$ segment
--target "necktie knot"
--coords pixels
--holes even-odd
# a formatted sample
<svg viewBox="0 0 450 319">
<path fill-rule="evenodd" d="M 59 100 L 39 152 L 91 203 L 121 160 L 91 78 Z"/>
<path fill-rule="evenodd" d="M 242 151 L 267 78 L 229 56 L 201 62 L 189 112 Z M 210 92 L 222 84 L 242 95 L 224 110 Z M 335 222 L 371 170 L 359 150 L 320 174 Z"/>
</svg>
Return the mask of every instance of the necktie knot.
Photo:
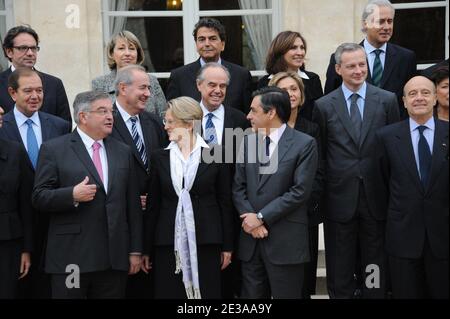
<svg viewBox="0 0 450 319">
<path fill-rule="evenodd" d="M 97 142 L 94 142 L 92 146 L 93 150 L 96 151 L 97 151 L 101 148 L 101 144 Z"/>
<path fill-rule="evenodd" d="M 359 97 L 360 96 L 356 93 L 353 93 L 351 96 L 351 103 L 357 103 L 357 101 Z"/>
<path fill-rule="evenodd" d="M 213 120 L 211 119 L 215 116 L 214 115 L 213 113 L 209 113 L 207 114 L 208 120 Z"/>
<path fill-rule="evenodd" d="M 130 121 L 131 121 L 133 125 L 135 125 L 137 121 L 137 117 L 136 116 L 132 116 L 131 118 L 130 116 Z"/>
<path fill-rule="evenodd" d="M 384 50 L 378 49 L 377 49 L 373 51 L 375 53 L 376 57 L 379 57 L 380 55 L 383 51 Z"/>
<path fill-rule="evenodd" d="M 423 133 L 427 127 L 423 125 L 422 125 L 418 127 L 419 134 L 422 135 L 423 135 Z"/>
<path fill-rule="evenodd" d="M 32 121 L 34 120 L 28 119 L 24 122 L 29 126 L 27 127 L 30 127 L 31 128 L 34 122 Z"/>
</svg>

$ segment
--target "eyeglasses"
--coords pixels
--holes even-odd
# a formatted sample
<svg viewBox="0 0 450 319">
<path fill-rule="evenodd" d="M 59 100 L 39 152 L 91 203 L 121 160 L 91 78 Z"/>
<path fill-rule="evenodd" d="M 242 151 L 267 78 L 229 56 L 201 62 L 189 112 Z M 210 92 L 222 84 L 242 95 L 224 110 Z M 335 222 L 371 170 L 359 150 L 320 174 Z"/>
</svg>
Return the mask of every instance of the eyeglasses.
<svg viewBox="0 0 450 319">
<path fill-rule="evenodd" d="M 84 112 L 89 113 L 94 113 L 103 116 L 107 116 L 105 115 L 112 114 L 114 116 L 116 115 L 118 111 L 116 110 L 99 109 L 98 110 L 86 111 Z"/>
<path fill-rule="evenodd" d="M 38 52 L 40 49 L 40 47 L 38 46 L 14 46 L 12 47 L 22 53 L 25 53 L 29 51 L 27 50 L 31 50 L 34 53 Z"/>
</svg>

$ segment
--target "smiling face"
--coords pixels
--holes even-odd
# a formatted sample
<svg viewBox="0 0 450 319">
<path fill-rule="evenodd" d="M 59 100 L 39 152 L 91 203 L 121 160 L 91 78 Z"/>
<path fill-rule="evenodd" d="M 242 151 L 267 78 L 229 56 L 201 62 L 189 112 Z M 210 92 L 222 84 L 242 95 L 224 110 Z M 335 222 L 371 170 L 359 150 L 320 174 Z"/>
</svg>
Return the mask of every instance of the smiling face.
<svg viewBox="0 0 450 319">
<path fill-rule="evenodd" d="M 182 140 L 190 137 L 193 128 L 193 124 L 186 123 L 183 121 L 175 117 L 170 107 L 165 114 L 164 123 L 164 127 L 168 135 L 170 141 L 178 142 Z"/>
<path fill-rule="evenodd" d="M 341 64 L 336 64 L 336 72 L 342 76 L 343 81 L 348 88 L 354 92 L 355 92 L 359 89 L 366 79 L 368 71 L 366 57 L 366 53 L 361 49 L 353 51 L 349 51 L 342 53 L 341 58 Z"/>
<path fill-rule="evenodd" d="M 138 57 L 137 49 L 135 45 L 124 38 L 119 38 L 116 42 L 113 52 L 113 58 L 117 66 L 117 69 L 123 68 L 123 67 L 128 65 L 137 63 L 137 55 Z"/>
<path fill-rule="evenodd" d="M 409 116 L 417 122 L 421 123 L 426 121 L 433 116 L 433 108 L 436 103 L 436 91 L 433 82 L 425 77 L 421 76 L 416 76 L 407 82 L 404 87 L 404 92 L 403 101 L 406 109 L 407 109 Z"/>
<path fill-rule="evenodd" d="M 6 53 L 8 57 L 11 61 L 15 68 L 23 67 L 27 67 L 31 68 L 35 65 L 37 58 L 37 51 L 29 49 L 24 52 L 22 52 L 17 48 L 22 47 L 36 48 L 38 44 L 33 36 L 27 33 L 19 33 L 13 40 L 13 48 L 7 48 Z"/>
<path fill-rule="evenodd" d="M 299 107 L 301 102 L 301 92 L 299 87 L 297 83 L 294 79 L 290 77 L 286 77 L 278 82 L 277 87 L 281 88 L 283 90 L 287 91 L 289 95 L 292 109 L 295 109 Z"/>
<path fill-rule="evenodd" d="M 446 78 L 437 84 L 437 95 L 438 105 L 443 108 L 448 110 L 449 108 L 449 78 Z"/>
<path fill-rule="evenodd" d="M 131 84 L 120 83 L 119 88 L 119 96 L 117 97 L 121 106 L 125 108 L 127 112 L 131 115 L 136 115 L 140 113 L 145 110 L 146 104 L 150 96 L 150 82 L 148 74 L 146 72 L 138 70 L 132 70 L 132 78 L 133 80 Z"/>
<path fill-rule="evenodd" d="M 105 138 L 111 134 L 113 126 L 113 108 L 111 99 L 107 98 L 108 99 L 101 99 L 94 101 L 91 105 L 90 110 L 85 112 L 81 112 L 79 116 L 79 127 L 88 135 L 93 139 L 97 141 Z"/>
<path fill-rule="evenodd" d="M 306 49 L 304 44 L 301 38 L 297 37 L 294 42 L 291 48 L 285 53 L 283 57 L 288 67 L 288 70 L 291 71 L 297 72 L 299 68 L 303 66 L 306 53 Z"/>
<path fill-rule="evenodd" d="M 197 30 L 196 39 L 196 46 L 198 54 L 202 57 L 205 62 L 216 62 L 219 60 L 221 52 L 224 51 L 225 46 L 225 42 L 221 40 L 220 36 L 218 31 L 212 28 L 201 27 Z"/>
<path fill-rule="evenodd" d="M 11 86 L 8 90 L 12 98 L 15 102 L 17 108 L 20 112 L 28 117 L 30 117 L 41 108 L 43 100 L 44 93 L 43 92 L 43 87 L 41 79 L 38 74 L 34 73 L 28 76 L 21 76 L 18 80 L 18 86 L 17 90 L 12 89 Z"/>
<path fill-rule="evenodd" d="M 223 102 L 225 98 L 228 81 L 228 77 L 226 73 L 222 68 L 218 67 L 209 67 L 203 71 L 203 81 L 197 81 L 197 88 L 201 94 L 203 104 L 208 110 L 208 111 L 212 112 L 218 108 Z"/>
<path fill-rule="evenodd" d="M 389 41 L 393 34 L 394 22 L 394 12 L 389 7 L 383 6 L 374 6 L 374 12 L 368 17 L 364 23 L 364 28 L 367 34 L 367 39 L 374 47 L 379 48 L 385 43 Z"/>
</svg>

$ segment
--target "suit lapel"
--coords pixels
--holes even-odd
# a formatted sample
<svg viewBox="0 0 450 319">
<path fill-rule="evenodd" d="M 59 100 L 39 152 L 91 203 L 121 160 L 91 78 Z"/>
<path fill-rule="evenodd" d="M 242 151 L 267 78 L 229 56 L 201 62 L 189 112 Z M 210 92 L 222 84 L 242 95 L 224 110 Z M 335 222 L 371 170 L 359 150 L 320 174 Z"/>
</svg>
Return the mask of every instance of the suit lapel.
<svg viewBox="0 0 450 319">
<path fill-rule="evenodd" d="M 2 143 L 0 143 L 0 164 L 3 160 L 3 162 L 6 162 L 8 159 L 8 154 L 6 150 L 6 148 L 4 148 L 4 144 Z M 7 166 L 2 164 L 3 165 L 0 165 L 0 176 L 1 176 L 5 166 Z"/>
<path fill-rule="evenodd" d="M 359 144 L 355 136 L 354 130 L 353 129 L 353 125 L 350 119 L 350 117 L 347 106 L 346 100 L 341 88 L 337 89 L 339 90 L 336 90 L 337 93 L 331 97 L 332 101 L 331 101 L 334 108 L 338 116 L 342 123 L 344 128 L 351 137 L 355 144 L 355 145 L 359 146 Z"/>
<path fill-rule="evenodd" d="M 102 141 L 104 141 L 105 148 L 107 156 L 108 168 L 108 181 L 107 190 L 108 190 L 107 194 L 110 194 L 111 189 L 115 175 L 116 169 L 116 165 L 117 161 L 113 160 L 117 157 L 115 155 L 115 151 L 114 146 L 110 145 L 110 138 L 106 138 Z"/>
<path fill-rule="evenodd" d="M 386 52 L 384 69 L 380 83 L 380 87 L 383 88 L 388 80 L 395 66 L 400 61 L 396 61 L 397 52 L 396 51 L 395 47 L 394 47 L 388 43 L 387 45 Z"/>
<path fill-rule="evenodd" d="M 408 120 L 404 120 L 400 131 L 397 135 L 398 140 L 397 143 L 397 149 L 399 150 L 398 155 L 402 160 L 404 162 L 406 169 L 410 174 L 414 183 L 418 189 L 422 192 L 424 191 L 420 178 L 418 171 L 412 144 L 409 122 Z"/>
<path fill-rule="evenodd" d="M 153 145 L 157 145 L 156 141 L 153 140 L 153 134 L 149 134 L 154 131 L 153 130 L 151 121 L 148 117 L 145 112 L 144 112 L 140 114 L 140 121 L 143 135 L 144 143 L 148 162 L 150 159 L 150 155 L 152 151 L 153 147 Z M 144 164 L 141 159 L 142 166 L 144 167 Z"/>
<path fill-rule="evenodd" d="M 376 92 L 372 90 L 371 85 L 367 85 L 366 97 L 364 105 L 364 112 L 361 132 L 360 141 L 360 146 L 362 145 L 368 133 L 372 123 L 374 117 L 376 112 L 376 108 L 380 105 L 378 96 Z"/>
<path fill-rule="evenodd" d="M 431 190 L 434 182 L 436 181 L 441 170 L 442 165 L 448 163 L 448 159 L 446 159 L 446 155 L 448 158 L 448 134 L 445 134 L 445 129 L 441 126 L 442 124 L 440 121 L 435 119 L 435 133 L 433 146 L 432 161 L 431 168 L 430 177 L 426 186 L 426 192 Z M 448 125 L 447 123 L 443 125 Z"/>
<path fill-rule="evenodd" d="M 41 112 L 38 112 L 39 120 L 40 118 L 41 126 L 42 142 L 44 142 L 50 139 L 52 137 L 51 136 L 53 125 L 47 116 Z"/>
<path fill-rule="evenodd" d="M 101 178 L 100 178 L 91 158 L 89 155 L 83 142 L 76 130 L 72 133 L 71 146 L 74 152 L 80 160 L 83 165 L 84 165 L 91 175 L 99 185 L 103 185 Z M 109 163 L 110 156 L 108 156 L 108 165 Z M 111 171 L 108 175 L 111 176 Z"/>
<path fill-rule="evenodd" d="M 13 111 L 12 110 L 4 116 L 4 126 L 3 128 L 8 135 L 10 139 L 19 143 L 23 148 L 23 149 L 27 155 L 27 161 L 28 165 L 33 172 L 35 169 L 28 155 L 28 153 L 19 131 L 17 123 L 15 119 Z M 42 122 L 41 125 L 42 127 Z"/>
<path fill-rule="evenodd" d="M 234 125 L 233 120 L 231 116 L 231 112 L 225 107 L 224 108 L 224 122 L 222 136 L 222 145 L 225 146 L 225 140 L 226 142 L 225 133 L 226 128 L 234 128 Z"/>
</svg>

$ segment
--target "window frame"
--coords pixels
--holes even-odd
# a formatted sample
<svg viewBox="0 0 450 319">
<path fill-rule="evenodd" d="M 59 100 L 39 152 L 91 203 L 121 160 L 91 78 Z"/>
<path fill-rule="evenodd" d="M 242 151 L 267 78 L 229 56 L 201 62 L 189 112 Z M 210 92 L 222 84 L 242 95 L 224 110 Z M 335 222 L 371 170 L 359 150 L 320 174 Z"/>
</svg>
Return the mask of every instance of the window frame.
<svg viewBox="0 0 450 319">
<path fill-rule="evenodd" d="M 6 27 L 6 31 L 10 29 L 14 26 L 14 1 L 12 0 L 5 0 L 5 10 L 0 10 L 0 16 L 4 16 L 5 17 Z M 11 63 L 7 60 L 7 66 L 9 67 Z M 3 58 L 4 56 L 2 51 L 2 53 L 1 52 Z"/>
<path fill-rule="evenodd" d="M 183 10 L 165 11 L 109 11 L 109 0 L 102 0 L 102 16 L 104 49 L 106 47 L 111 35 L 109 33 L 109 18 L 114 16 L 129 17 L 175 17 L 182 18 L 183 24 L 184 63 L 188 64 L 198 59 L 198 55 L 192 35 L 192 31 L 200 18 L 205 16 L 212 17 L 234 16 L 257 15 L 271 15 L 272 27 L 272 39 L 283 29 L 283 21 L 282 17 L 283 11 L 283 0 L 272 0 L 272 9 L 247 9 L 225 10 L 199 10 L 199 0 L 183 1 Z M 170 72 L 152 72 L 151 74 L 159 78 L 170 78 Z M 263 70 L 250 70 L 252 76 L 262 76 L 267 73 Z M 107 72 L 106 60 L 104 66 L 104 72 Z"/>
<path fill-rule="evenodd" d="M 443 39 L 445 43 L 445 59 L 449 58 L 449 41 L 447 41 L 449 34 L 449 1 L 442 1 L 420 2 L 399 3 L 393 4 L 394 8 L 397 10 L 413 9 L 430 8 L 445 7 L 446 11 L 445 24 L 445 38 Z M 417 64 L 417 70 L 423 70 L 435 64 Z"/>
</svg>

